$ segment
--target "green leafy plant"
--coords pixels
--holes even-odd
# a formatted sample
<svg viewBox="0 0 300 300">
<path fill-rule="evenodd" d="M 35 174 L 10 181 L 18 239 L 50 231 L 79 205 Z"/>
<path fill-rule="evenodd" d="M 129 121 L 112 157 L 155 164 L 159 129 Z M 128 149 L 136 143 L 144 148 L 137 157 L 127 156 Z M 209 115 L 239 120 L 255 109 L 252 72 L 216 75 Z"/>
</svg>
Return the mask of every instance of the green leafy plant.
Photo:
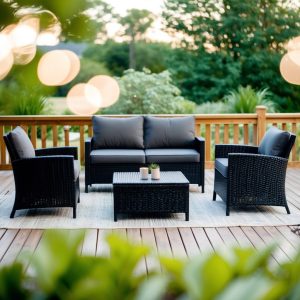
<svg viewBox="0 0 300 300">
<path fill-rule="evenodd" d="M 284 263 L 277 267 L 270 267 L 270 260 L 276 247 L 272 245 L 259 251 L 252 248 L 235 248 L 220 252 L 208 253 L 193 257 L 188 260 L 171 257 L 157 257 L 151 249 L 143 245 L 135 245 L 115 235 L 108 235 L 107 240 L 109 247 L 109 255 L 97 257 L 83 256 L 80 251 L 84 236 L 83 231 L 46 231 L 40 244 L 33 256 L 23 254 L 17 263 L 0 268 L 0 299 L 25 300 L 43 299 L 72 300 L 96 299 L 115 300 L 121 299 L 132 300 L 196 300 L 200 299 L 239 300 L 300 299 L 300 249 L 292 260 Z M 151 270 L 147 275 L 139 271 L 139 264 L 145 261 L 145 257 L 155 260 L 159 260 L 162 270 Z M 25 271 L 30 262 L 30 273 Z"/>
<path fill-rule="evenodd" d="M 159 164 L 153 163 L 152 162 L 149 166 L 149 170 L 151 171 L 153 169 L 159 169 L 160 168 Z"/>
<path fill-rule="evenodd" d="M 228 108 L 228 112 L 233 113 L 254 113 L 257 106 L 262 105 L 266 106 L 269 112 L 274 112 L 276 109 L 275 103 L 271 99 L 271 94 L 267 88 L 262 90 L 256 91 L 250 86 L 243 87 L 241 86 L 236 90 L 232 91 L 224 97 L 224 101 Z"/>
</svg>

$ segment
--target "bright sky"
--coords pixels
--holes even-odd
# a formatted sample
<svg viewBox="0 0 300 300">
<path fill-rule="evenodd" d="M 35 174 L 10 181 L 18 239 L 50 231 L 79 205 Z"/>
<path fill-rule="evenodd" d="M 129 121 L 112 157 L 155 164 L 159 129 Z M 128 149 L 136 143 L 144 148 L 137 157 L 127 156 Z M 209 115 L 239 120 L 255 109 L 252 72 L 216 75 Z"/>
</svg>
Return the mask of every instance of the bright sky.
<svg viewBox="0 0 300 300">
<path fill-rule="evenodd" d="M 126 10 L 134 8 L 141 9 L 146 9 L 153 12 L 153 13 L 157 13 L 161 12 L 164 0 L 107 0 L 105 1 L 111 5 L 111 6 L 115 8 L 116 12 L 122 15 L 126 13 Z"/>
<path fill-rule="evenodd" d="M 127 10 L 134 8 L 139 9 L 146 9 L 157 15 L 161 13 L 164 2 L 164 0 L 106 0 L 107 4 L 108 3 L 114 8 L 115 12 L 121 15 L 125 15 Z M 162 31 L 162 27 L 161 20 L 157 19 L 147 34 L 147 37 L 152 40 L 164 42 L 171 42 L 172 38 L 169 35 Z M 107 26 L 108 30 L 108 34 L 113 38 L 115 34 L 121 28 L 115 24 L 110 24 Z"/>
</svg>

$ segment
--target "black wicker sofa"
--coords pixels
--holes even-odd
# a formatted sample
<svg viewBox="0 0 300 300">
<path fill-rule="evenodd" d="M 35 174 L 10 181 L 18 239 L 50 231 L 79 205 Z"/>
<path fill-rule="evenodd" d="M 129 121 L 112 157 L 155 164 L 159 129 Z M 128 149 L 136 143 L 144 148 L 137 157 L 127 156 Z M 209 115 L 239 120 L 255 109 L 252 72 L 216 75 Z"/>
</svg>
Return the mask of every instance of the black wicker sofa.
<svg viewBox="0 0 300 300">
<path fill-rule="evenodd" d="M 284 206 L 288 214 L 290 213 L 286 199 L 285 188 L 286 171 L 291 150 L 295 142 L 296 136 L 290 132 L 282 131 L 275 127 L 271 127 L 266 133 L 259 147 L 247 145 L 216 145 L 215 150 L 215 174 L 213 200 L 216 201 L 216 195 L 220 196 L 222 200 L 226 202 L 226 215 L 229 216 L 231 207 L 255 206 L 259 205 L 280 206 Z"/>
<path fill-rule="evenodd" d="M 114 172 L 137 172 L 141 166 L 146 166 L 152 163 L 159 163 L 161 171 L 181 171 L 191 183 L 200 185 L 204 193 L 204 178 L 205 142 L 203 138 L 195 137 L 195 120 L 193 116 L 183 117 L 166 118 L 146 116 L 146 117 L 141 116 L 124 118 L 115 118 L 94 116 L 92 121 L 94 134 L 93 138 L 89 139 L 85 142 L 85 191 L 88 192 L 88 187 L 93 184 L 112 183 L 113 175 Z"/>
</svg>

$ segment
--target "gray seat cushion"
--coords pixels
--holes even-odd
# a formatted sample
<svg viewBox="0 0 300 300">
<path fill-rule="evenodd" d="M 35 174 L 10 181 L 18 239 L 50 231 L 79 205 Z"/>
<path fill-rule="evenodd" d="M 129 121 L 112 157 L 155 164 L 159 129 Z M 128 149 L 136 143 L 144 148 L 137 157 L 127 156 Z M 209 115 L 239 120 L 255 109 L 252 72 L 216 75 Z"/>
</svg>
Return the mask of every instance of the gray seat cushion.
<svg viewBox="0 0 300 300">
<path fill-rule="evenodd" d="M 79 160 L 74 160 L 74 175 L 75 179 L 77 179 L 79 175 L 80 171 L 80 165 Z"/>
<path fill-rule="evenodd" d="M 263 138 L 259 146 L 258 151 L 259 154 L 269 155 L 273 156 L 286 157 L 287 153 L 290 149 L 289 148 L 290 133 L 285 131 L 283 131 L 275 127 L 271 127 L 266 133 Z"/>
<path fill-rule="evenodd" d="M 144 120 L 143 117 L 116 118 L 93 116 L 92 120 L 94 133 L 93 140 L 93 147 L 97 149 L 103 148 L 106 149 L 144 149 L 143 136 L 143 124 Z"/>
<path fill-rule="evenodd" d="M 11 141 L 13 144 L 14 149 L 17 155 L 20 159 L 25 158 L 30 158 L 35 157 L 35 151 L 33 146 L 28 136 L 24 130 L 20 127 L 18 125 L 11 133 Z"/>
<path fill-rule="evenodd" d="M 145 117 L 144 134 L 144 143 L 146 149 L 163 148 L 192 148 L 195 138 L 195 120 L 193 116 L 185 117 L 164 118 L 158 117 L 151 117 L 147 116 L 149 117 Z"/>
<path fill-rule="evenodd" d="M 215 161 L 215 167 L 223 176 L 227 178 L 228 174 L 228 158 L 217 158 Z"/>
<path fill-rule="evenodd" d="M 196 150 L 192 149 L 147 149 L 145 150 L 146 156 L 146 162 L 149 163 L 193 163 L 200 162 L 200 155 Z"/>
<path fill-rule="evenodd" d="M 96 150 L 92 150 L 90 154 L 91 158 L 91 163 L 93 164 L 104 163 L 135 163 L 144 164 L 145 162 L 145 154 L 144 150 L 134 149 L 98 149 Z"/>
</svg>

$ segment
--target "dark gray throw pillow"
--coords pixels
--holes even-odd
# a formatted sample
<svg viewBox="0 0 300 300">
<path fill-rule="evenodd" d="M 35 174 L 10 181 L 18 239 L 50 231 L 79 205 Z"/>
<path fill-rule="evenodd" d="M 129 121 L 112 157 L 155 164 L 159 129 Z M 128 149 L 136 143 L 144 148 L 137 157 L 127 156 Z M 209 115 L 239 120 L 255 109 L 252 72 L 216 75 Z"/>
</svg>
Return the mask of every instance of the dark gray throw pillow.
<svg viewBox="0 0 300 300">
<path fill-rule="evenodd" d="M 185 117 L 164 118 L 147 116 L 145 117 L 144 132 L 145 137 L 144 138 L 145 148 L 149 149 L 154 148 L 188 148 L 193 147 L 195 136 L 195 120 L 193 116 Z"/>
<path fill-rule="evenodd" d="M 143 139 L 143 117 L 116 118 L 93 116 L 92 120 L 94 133 L 93 140 L 94 144 L 93 148 L 120 149 L 120 148 L 127 149 L 140 149 L 144 148 Z"/>
<path fill-rule="evenodd" d="M 275 127 L 271 127 L 266 133 L 263 138 L 259 146 L 258 151 L 259 154 L 269 155 L 274 156 L 285 157 L 287 152 L 290 149 L 287 149 L 289 144 L 290 134 L 289 132 L 283 131 Z"/>
<path fill-rule="evenodd" d="M 28 136 L 24 130 L 20 127 L 18 125 L 11 133 L 11 140 L 13 144 L 16 153 L 20 159 L 26 158 L 30 158 L 35 157 L 35 151 L 33 146 Z"/>
</svg>

